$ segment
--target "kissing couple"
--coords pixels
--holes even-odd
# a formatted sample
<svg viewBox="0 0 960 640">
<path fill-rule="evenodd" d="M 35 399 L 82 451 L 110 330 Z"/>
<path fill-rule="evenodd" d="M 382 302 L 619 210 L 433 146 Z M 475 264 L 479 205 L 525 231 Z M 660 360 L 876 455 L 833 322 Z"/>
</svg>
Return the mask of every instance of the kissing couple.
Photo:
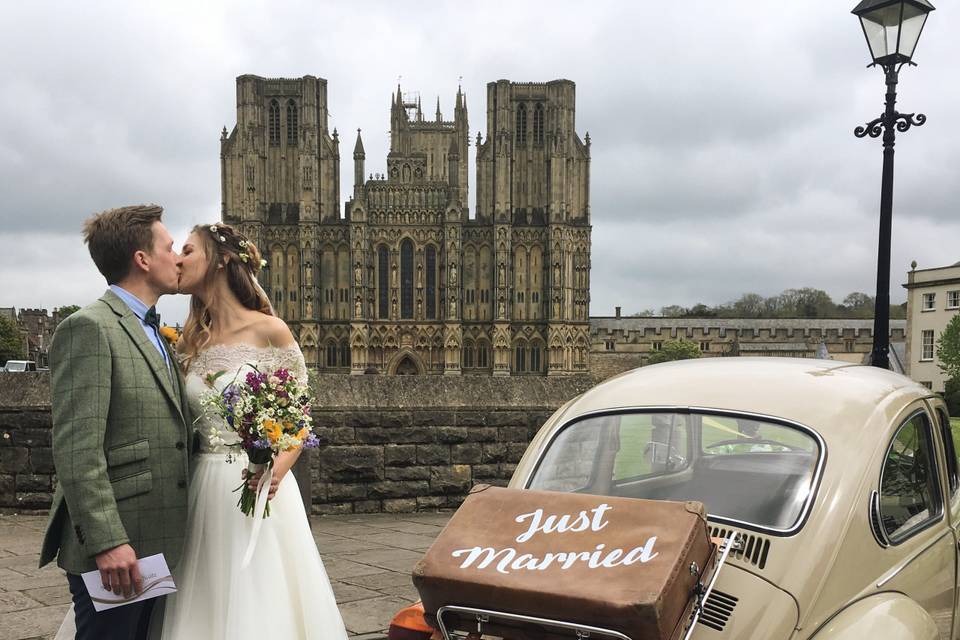
<svg viewBox="0 0 960 640">
<path fill-rule="evenodd" d="M 268 490 L 272 515 L 261 522 L 256 546 L 245 567 L 242 558 L 254 533 L 254 520 L 237 509 L 235 489 L 245 481 L 256 489 L 261 475 L 246 474 L 247 456 L 233 447 L 240 440 L 205 403 L 210 375 L 251 365 L 264 372 L 284 368 L 303 382 L 308 378 L 303 356 L 286 324 L 277 316 L 256 277 L 261 267 L 261 254 L 250 240 L 227 224 L 195 225 L 179 254 L 161 219 L 163 208 L 152 204 L 111 209 L 87 219 L 83 232 L 91 257 L 110 287 L 99 300 L 70 315 L 57 327 L 50 351 L 54 465 L 58 481 L 40 556 L 41 567 L 55 559 L 66 572 L 73 603 L 56 638 L 217 640 L 255 638 L 342 640 L 346 633 L 321 559 L 312 536 L 295 478 L 289 472 L 301 450 L 277 453 Z M 175 593 L 96 612 L 80 574 L 97 570 L 104 588 L 129 598 L 145 589 L 137 559 L 162 553 L 179 590 Z M 161 329 L 155 305 L 160 296 L 179 293 L 191 295 L 188 319 L 175 347 Z"/>
</svg>

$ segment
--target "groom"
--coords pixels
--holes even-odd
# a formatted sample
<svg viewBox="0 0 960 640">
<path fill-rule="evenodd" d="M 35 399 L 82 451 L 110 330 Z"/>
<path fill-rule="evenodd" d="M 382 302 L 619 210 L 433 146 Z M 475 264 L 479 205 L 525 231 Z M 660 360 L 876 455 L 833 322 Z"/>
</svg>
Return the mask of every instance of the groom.
<svg viewBox="0 0 960 640">
<path fill-rule="evenodd" d="M 98 570 L 104 587 L 127 597 L 145 588 L 136 559 L 161 553 L 172 568 L 180 557 L 186 520 L 190 419 L 182 381 L 173 355 L 159 331 L 159 320 L 154 306 L 161 295 L 177 292 L 179 274 L 173 241 L 161 221 L 162 208 L 153 204 L 118 208 L 95 215 L 84 223 L 84 238 L 94 262 L 110 287 L 99 300 L 67 317 L 57 328 L 50 351 L 54 462 L 58 481 L 40 557 L 40 567 L 54 559 L 66 571 L 75 611 L 77 639 L 145 638 L 154 599 L 96 612 L 79 573 Z"/>
</svg>

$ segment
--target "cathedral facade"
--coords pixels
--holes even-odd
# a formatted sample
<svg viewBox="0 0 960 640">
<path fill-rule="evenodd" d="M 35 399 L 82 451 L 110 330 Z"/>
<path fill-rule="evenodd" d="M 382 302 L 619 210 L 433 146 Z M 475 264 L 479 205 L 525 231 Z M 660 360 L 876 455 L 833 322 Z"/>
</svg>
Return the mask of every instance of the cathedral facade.
<svg viewBox="0 0 960 640">
<path fill-rule="evenodd" d="M 581 140 L 575 129 L 575 83 L 565 80 L 537 83 L 492 82 L 487 85 L 486 137 L 476 136 L 476 199 L 474 215 L 470 215 L 468 151 L 470 139 L 466 98 L 458 88 L 452 121 L 444 119 L 438 103 L 434 117 L 425 117 L 419 100 L 407 100 L 398 85 L 390 106 L 391 143 L 384 174 L 367 174 L 360 129 L 353 149 L 354 189 L 341 214 L 339 134 L 328 130 L 327 83 L 322 78 L 272 79 L 248 75 L 237 77 L 237 126 L 221 136 L 222 218 L 252 238 L 268 261 L 260 279 L 276 310 L 296 334 L 309 366 L 326 373 L 518 375 L 563 375 L 587 372 L 589 347 L 590 217 L 589 203 L 590 135 Z"/>
</svg>

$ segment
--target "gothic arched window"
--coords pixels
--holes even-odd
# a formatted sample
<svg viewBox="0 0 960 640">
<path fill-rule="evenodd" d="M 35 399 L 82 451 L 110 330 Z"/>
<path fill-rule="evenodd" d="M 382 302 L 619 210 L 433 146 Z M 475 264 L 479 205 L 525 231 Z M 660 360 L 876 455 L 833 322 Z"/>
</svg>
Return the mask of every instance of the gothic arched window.
<svg viewBox="0 0 960 640">
<path fill-rule="evenodd" d="M 544 140 L 544 111 L 542 103 L 537 103 L 534 111 L 533 128 L 533 136 L 535 144 L 543 144 Z"/>
<path fill-rule="evenodd" d="M 340 343 L 340 366 L 347 367 L 345 366 L 350 366 L 351 360 L 351 354 L 350 347 L 348 341 L 345 340 Z"/>
<path fill-rule="evenodd" d="M 331 341 L 327 344 L 326 351 L 326 368 L 335 368 L 337 365 L 337 344 Z"/>
<path fill-rule="evenodd" d="M 378 298 L 378 319 L 388 319 L 389 315 L 389 257 L 387 248 L 383 246 L 378 247 L 378 286 L 377 290 Z"/>
<path fill-rule="evenodd" d="M 269 108 L 268 122 L 269 138 L 269 145 L 280 145 L 280 106 L 277 100 L 273 99 L 270 103 Z"/>
<path fill-rule="evenodd" d="M 541 372 L 541 348 L 538 342 L 530 346 L 530 371 L 535 372 Z"/>
<path fill-rule="evenodd" d="M 526 107 L 524 104 L 520 104 L 516 113 L 516 142 L 521 145 L 526 144 L 527 136 L 527 116 Z"/>
<path fill-rule="evenodd" d="M 426 250 L 425 263 L 426 261 L 426 319 L 437 319 L 436 296 L 436 249 L 433 245 L 429 245 Z"/>
<path fill-rule="evenodd" d="M 517 343 L 515 350 L 515 372 L 521 373 L 526 371 L 526 349 L 524 343 Z"/>
<path fill-rule="evenodd" d="M 472 342 L 466 341 L 463 348 L 463 368 L 468 369 L 474 367 L 474 348 Z"/>
<path fill-rule="evenodd" d="M 296 146 L 298 139 L 298 111 L 297 106 L 294 100 L 290 99 L 287 104 L 287 144 L 290 146 Z"/>
<path fill-rule="evenodd" d="M 486 342 L 480 341 L 477 346 L 477 358 L 476 362 L 478 368 L 486 368 L 489 366 L 488 361 L 488 347 Z"/>
<path fill-rule="evenodd" d="M 400 252 L 401 306 L 401 319 L 413 319 L 413 242 L 408 238 L 401 242 Z"/>
</svg>

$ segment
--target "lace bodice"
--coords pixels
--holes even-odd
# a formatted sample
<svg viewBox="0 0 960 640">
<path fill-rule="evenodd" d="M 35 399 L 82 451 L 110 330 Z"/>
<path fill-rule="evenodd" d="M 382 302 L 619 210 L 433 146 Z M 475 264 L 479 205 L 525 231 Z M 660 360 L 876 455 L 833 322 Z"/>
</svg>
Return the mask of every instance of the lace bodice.
<svg viewBox="0 0 960 640">
<path fill-rule="evenodd" d="M 203 407 L 202 400 L 211 390 L 206 381 L 208 375 L 223 371 L 227 372 L 216 380 L 215 384 L 219 391 L 237 377 L 237 372 L 245 373 L 255 367 L 261 371 L 271 371 L 284 367 L 300 380 L 306 380 L 307 372 L 303 355 L 295 343 L 286 347 L 260 347 L 242 343 L 238 344 L 215 345 L 203 351 L 191 360 L 185 376 L 186 390 L 192 414 L 197 417 L 194 428 L 200 433 L 200 453 L 216 453 L 237 452 L 239 448 L 230 446 L 240 441 L 234 432 L 226 430 L 219 416 L 212 415 Z"/>
</svg>

